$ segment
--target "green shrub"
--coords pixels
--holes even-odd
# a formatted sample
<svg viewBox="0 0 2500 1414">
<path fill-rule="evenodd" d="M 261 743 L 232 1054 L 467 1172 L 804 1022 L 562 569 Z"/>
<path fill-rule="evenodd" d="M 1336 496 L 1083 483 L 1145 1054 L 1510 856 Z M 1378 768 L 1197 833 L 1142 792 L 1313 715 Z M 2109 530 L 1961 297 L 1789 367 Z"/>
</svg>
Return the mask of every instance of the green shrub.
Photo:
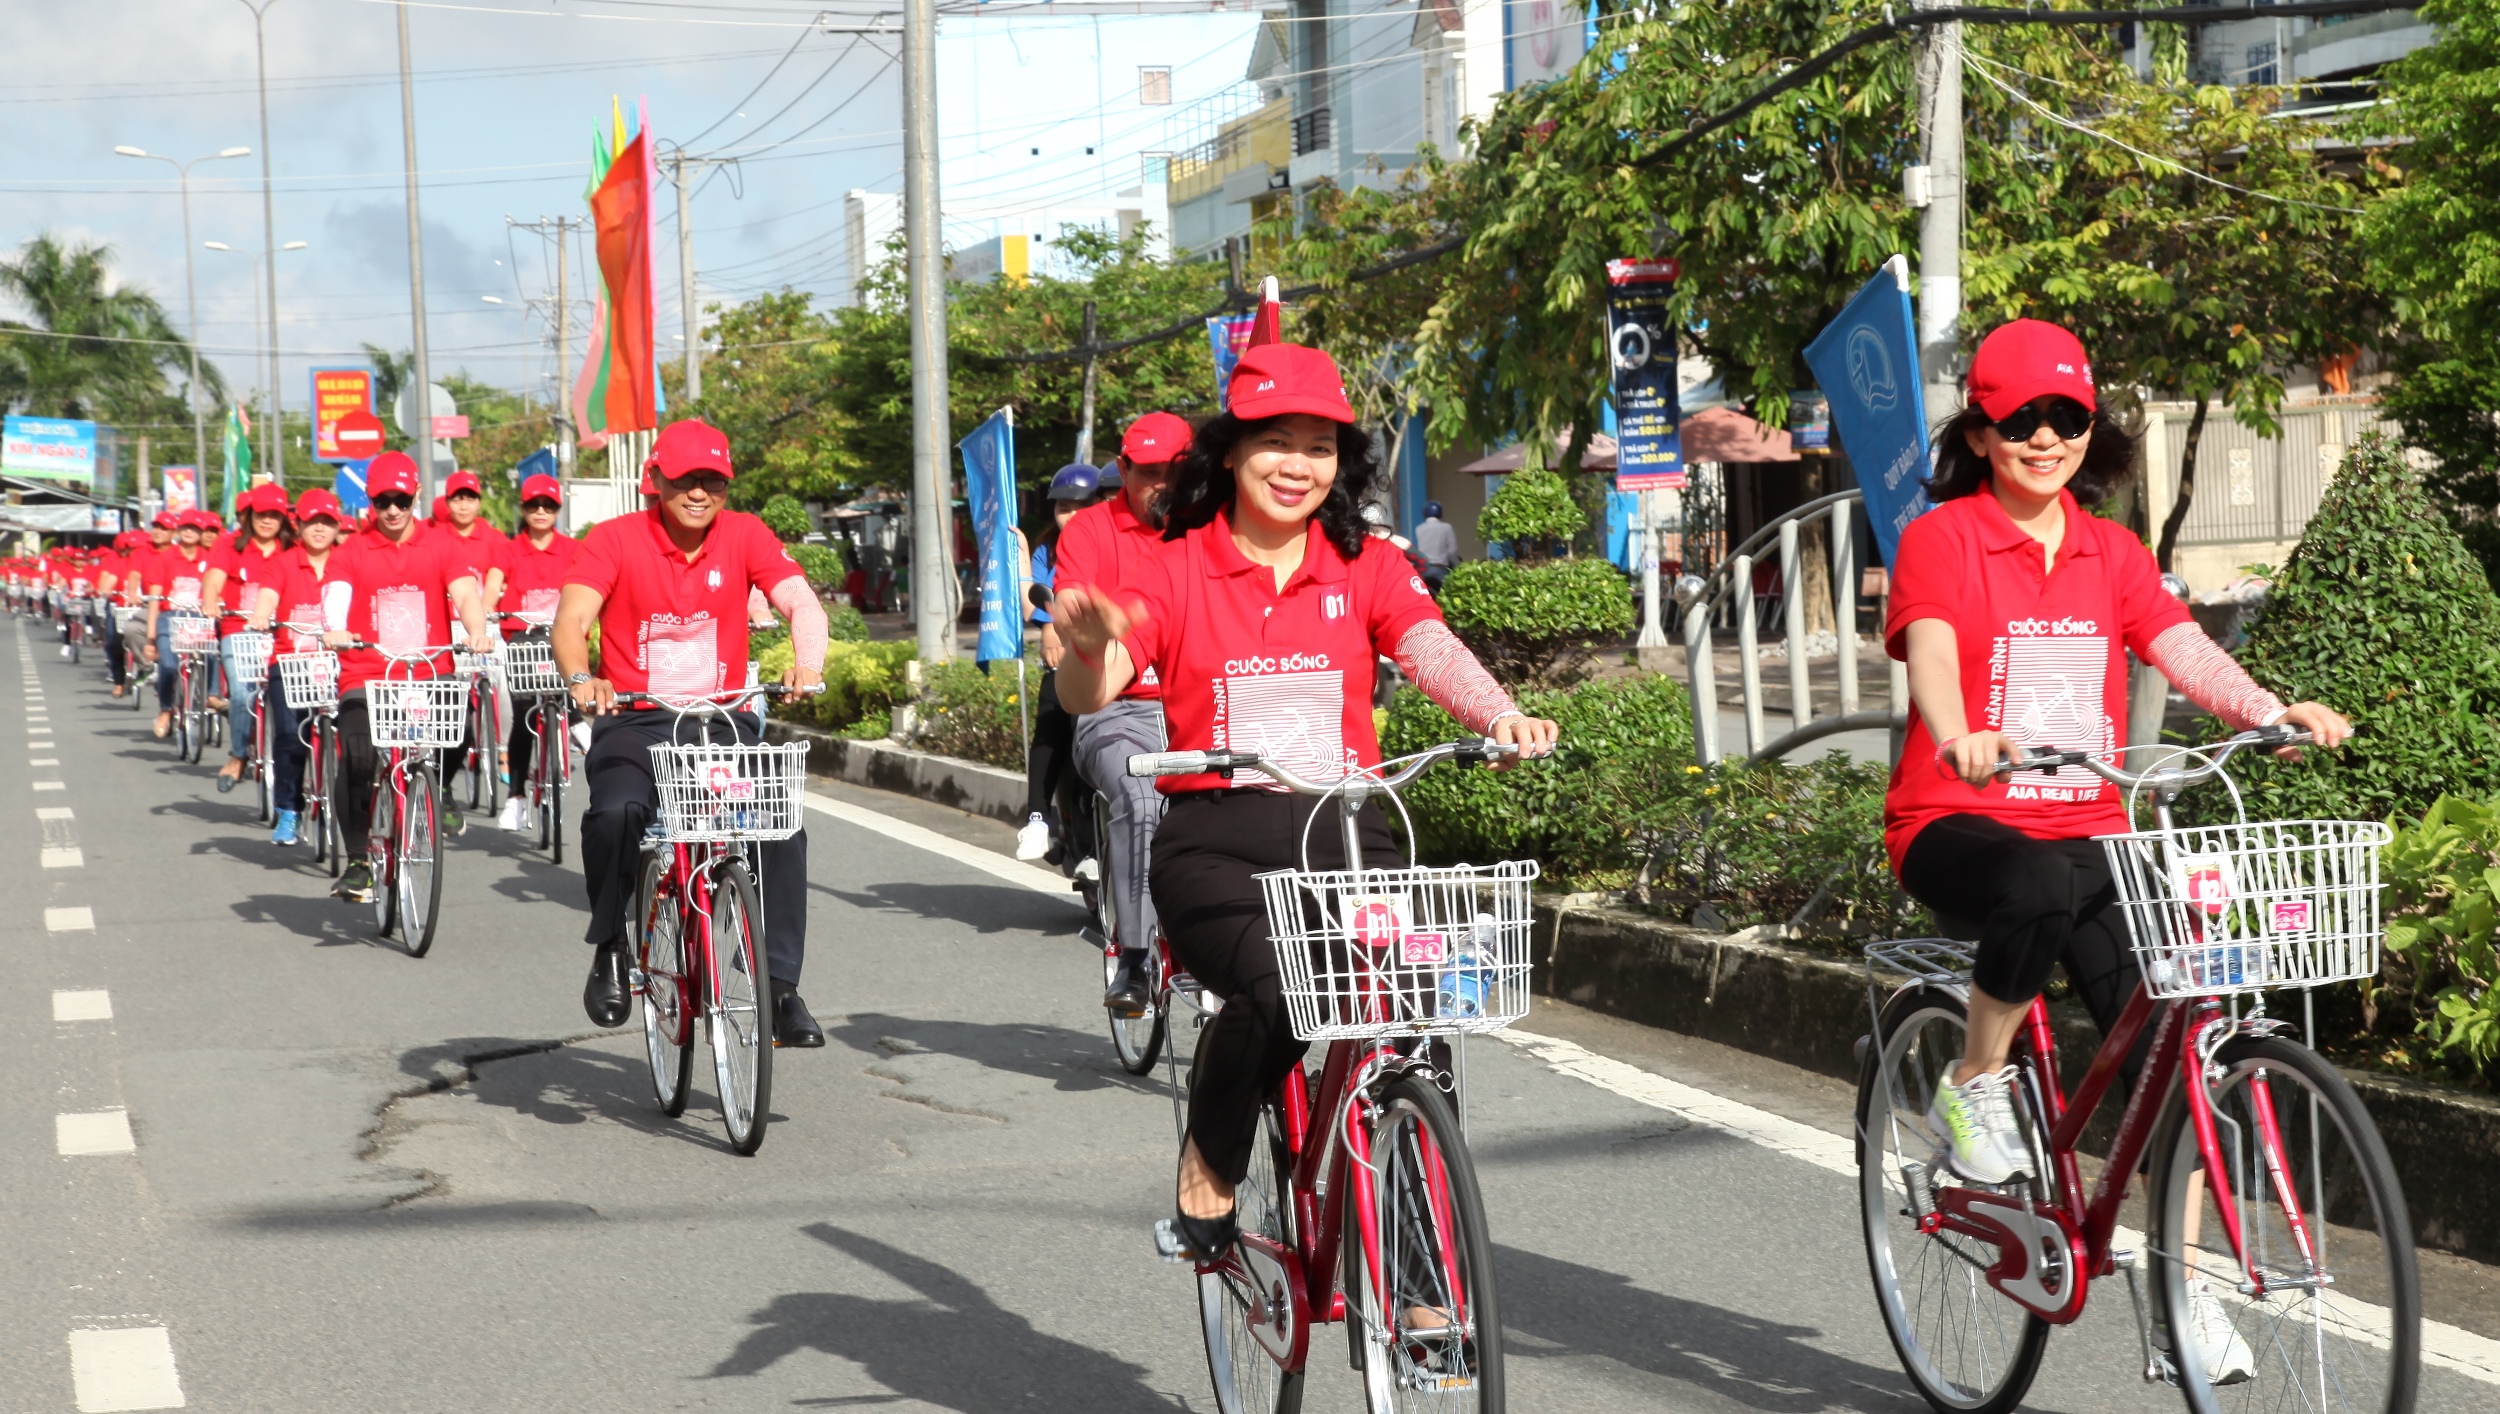
<svg viewBox="0 0 2500 1414">
<path fill-rule="evenodd" d="M 2491 1080 L 2500 1072 L 2500 957 L 2495 957 L 2495 932 L 2500 930 L 2500 801 L 2443 796 L 2417 819 L 2397 819 L 2397 833 L 2383 854 L 2390 910 L 2381 982 L 2366 999 L 2364 1021 L 2374 1032 L 2398 1029 L 2384 1023 L 2408 1020 L 2424 1054 L 2417 1057 L 2403 1044 L 2375 1059 L 2413 1070 L 2421 1060 Z"/>
<path fill-rule="evenodd" d="M 1811 764 L 1725 762 L 1709 769 L 1660 761 L 1604 778 L 1590 808 L 1626 821 L 1642 861 L 1630 891 L 1636 900 L 1681 918 L 1708 902 L 1728 924 L 1793 923 L 1806 935 L 1824 937 L 1898 936 L 1908 921 L 1908 904 L 1896 886 L 1883 845 L 1882 808 L 1890 768 L 1878 763 L 1860 763 L 1836 751 Z"/>
<path fill-rule="evenodd" d="M 1025 759 L 1018 675 L 1008 663 L 994 664 L 986 674 L 977 664 L 959 660 L 942 664 L 928 674 L 924 693 L 917 710 L 918 729 L 911 743 L 919 750 L 1021 770 Z M 1036 661 L 1025 676 L 1028 683 L 1038 684 L 1041 670 Z"/>
<path fill-rule="evenodd" d="M 2500 760 L 2500 600 L 2395 443 L 2374 434 L 2353 444 L 2240 655 L 2253 677 L 2288 701 L 2318 700 L 2352 717 L 2357 733 L 2342 750 L 2291 763 L 2245 757 L 2233 766 L 2252 817 L 2376 819 L 2425 811 L 2443 794 L 2477 794 L 2488 789 Z M 2227 793 L 2208 789 L 2184 797 L 2200 819 L 2228 815 Z"/>
<path fill-rule="evenodd" d="M 888 713 L 896 703 L 907 698 L 903 665 L 915 658 L 916 646 L 909 642 L 880 643 L 837 639 L 828 645 L 825 669 L 825 691 L 821 696 L 794 701 L 777 709 L 778 716 L 831 730 L 847 728 L 867 717 Z M 792 664 L 793 651 L 786 639 L 757 654 L 760 672 L 765 681 L 777 680 Z"/>
<path fill-rule="evenodd" d="M 801 502 L 785 493 L 771 496 L 759 513 L 759 518 L 785 543 L 798 542 L 814 529 L 812 519 Z"/>
<path fill-rule="evenodd" d="M 1551 542 L 1568 540 L 1587 524 L 1586 513 L 1573 500 L 1568 481 L 1552 470 L 1530 470 L 1510 475 L 1479 516 L 1478 533 L 1485 542 L 1508 544 L 1518 557 L 1532 561 L 1544 558 Z"/>
<path fill-rule="evenodd" d="M 840 590 L 848 574 L 840 553 L 830 547 L 802 544 L 790 544 L 785 547 L 810 584 L 821 591 Z"/>
<path fill-rule="evenodd" d="M 833 641 L 866 642 L 869 636 L 868 625 L 864 614 L 845 600 L 827 604 L 828 636 Z"/>
<path fill-rule="evenodd" d="M 1440 602 L 1449 625 L 1497 677 L 1508 683 L 1562 684 L 1582 675 L 1599 636 L 1627 634 L 1636 623 L 1629 581 L 1606 560 L 1570 559 L 1537 564 L 1490 560 L 1464 562 L 1454 566 L 1442 584 Z"/>
</svg>

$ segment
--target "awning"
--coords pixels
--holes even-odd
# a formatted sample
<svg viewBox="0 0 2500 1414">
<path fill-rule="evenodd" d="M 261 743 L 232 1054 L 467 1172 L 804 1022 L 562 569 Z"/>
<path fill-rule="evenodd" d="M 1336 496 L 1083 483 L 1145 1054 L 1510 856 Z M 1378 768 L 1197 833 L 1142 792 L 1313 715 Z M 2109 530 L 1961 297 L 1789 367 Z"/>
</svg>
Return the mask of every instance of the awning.
<svg viewBox="0 0 2500 1414">
<path fill-rule="evenodd" d="M 1525 458 L 1524 444 L 1514 444 L 1460 467 L 1462 473 L 1480 475 L 1515 473 L 1523 468 Z M 1580 464 L 1582 470 L 1597 471 L 1613 470 L 1617 467 L 1618 451 L 1616 440 L 1602 433 L 1593 434 Z M 1548 460 L 1557 464 L 1569 450 L 1570 433 L 1556 434 Z"/>
<path fill-rule="evenodd" d="M 1731 407 L 1717 407 L 1700 411 L 1684 419 L 1679 428 L 1683 459 L 1687 465 L 1709 462 L 1727 463 L 1794 462 L 1801 460 L 1785 430 L 1768 428 Z"/>
</svg>

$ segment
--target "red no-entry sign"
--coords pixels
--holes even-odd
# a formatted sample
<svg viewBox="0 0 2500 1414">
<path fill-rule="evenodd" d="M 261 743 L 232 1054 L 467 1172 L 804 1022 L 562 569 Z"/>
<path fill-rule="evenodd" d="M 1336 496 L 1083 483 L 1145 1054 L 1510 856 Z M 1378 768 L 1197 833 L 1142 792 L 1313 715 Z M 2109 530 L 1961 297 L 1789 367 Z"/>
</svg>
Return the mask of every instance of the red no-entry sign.
<svg viewBox="0 0 2500 1414">
<path fill-rule="evenodd" d="M 353 410 L 341 415 L 335 424 L 333 439 L 342 457 L 351 460 L 364 460 L 379 454 L 384 447 L 384 428 L 378 417 L 370 411 Z"/>
</svg>

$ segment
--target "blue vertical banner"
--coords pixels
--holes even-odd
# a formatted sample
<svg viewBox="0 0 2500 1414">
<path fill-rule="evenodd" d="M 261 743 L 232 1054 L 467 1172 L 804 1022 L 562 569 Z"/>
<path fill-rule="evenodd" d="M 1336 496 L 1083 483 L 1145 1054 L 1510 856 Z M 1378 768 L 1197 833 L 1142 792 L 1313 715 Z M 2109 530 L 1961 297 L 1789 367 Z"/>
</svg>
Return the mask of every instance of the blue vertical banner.
<svg viewBox="0 0 2500 1414">
<path fill-rule="evenodd" d="M 1932 471 L 1906 258 L 1896 253 L 1802 353 L 1828 401 L 1830 426 L 1854 467 L 1879 556 L 1888 567 L 1904 527 L 1932 507 L 1925 490 Z"/>
<path fill-rule="evenodd" d="M 1206 321 L 1214 367 L 1219 411 L 1227 407 L 1229 384 L 1234 370 L 1241 356 L 1247 349 L 1256 317 L 1255 312 L 1234 315 L 1211 317 Z"/>
<path fill-rule="evenodd" d="M 1001 408 L 958 444 L 965 465 L 967 494 L 979 556 L 981 592 L 980 624 L 976 661 L 1021 661 L 1024 652 L 1023 613 L 1017 599 L 1020 575 L 1016 545 L 1017 511 L 1011 410 Z"/>
<path fill-rule="evenodd" d="M 1681 454 L 1676 328 L 1670 310 L 1680 266 L 1669 260 L 1616 260 L 1608 262 L 1607 310 L 1613 407 L 1617 425 L 1618 459 L 1615 489 L 1619 492 L 1682 488 L 1688 476 Z"/>
</svg>

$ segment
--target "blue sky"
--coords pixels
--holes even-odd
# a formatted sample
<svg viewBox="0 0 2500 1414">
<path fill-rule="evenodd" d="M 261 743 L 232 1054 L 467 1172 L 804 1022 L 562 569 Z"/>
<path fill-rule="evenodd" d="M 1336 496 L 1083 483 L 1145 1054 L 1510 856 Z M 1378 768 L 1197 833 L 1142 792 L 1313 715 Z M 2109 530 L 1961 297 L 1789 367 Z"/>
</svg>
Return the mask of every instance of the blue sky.
<svg viewBox="0 0 2500 1414">
<path fill-rule="evenodd" d="M 504 221 L 581 214 L 590 136 L 612 97 L 647 100 L 660 137 L 744 158 L 697 193 L 692 224 L 707 300 L 791 285 L 834 299 L 845 295 L 841 197 L 848 188 L 900 189 L 898 38 L 811 31 L 816 14 L 841 27 L 880 23 L 873 0 L 411 0 L 430 330 L 435 364 L 508 386 L 548 386 L 547 322 L 522 306 L 553 289 L 553 247 Z M 185 158 L 245 144 L 255 157 L 199 164 L 192 181 L 194 238 L 255 250 L 263 244 L 252 18 L 240 0 L 51 0 L 0 7 L 0 51 L 13 57 L 0 101 L 0 248 L 13 249 L 41 230 L 111 244 L 126 281 L 158 294 L 179 326 L 186 322 L 180 209 L 171 167 L 114 155 L 117 144 Z M 1165 128 L 1191 104 L 1239 83 L 1252 40 L 1253 13 L 1011 14 L 1003 3 L 940 24 L 940 120 L 946 206 L 995 211 L 1103 201 L 1140 181 L 1141 154 L 1170 147 Z M 280 257 L 281 394 L 301 408 L 308 369 L 370 341 L 397 349 L 410 341 L 395 10 L 390 0 L 278 0 L 266 17 L 276 241 L 310 244 Z M 256 387 L 253 259 L 198 249 L 200 341 L 238 387 Z M 673 193 L 664 193 L 661 327 L 678 326 Z M 1173 106 L 1139 105 L 1138 68 L 1173 69 Z M 573 294 L 581 300 L 586 247 L 576 247 Z"/>
</svg>

